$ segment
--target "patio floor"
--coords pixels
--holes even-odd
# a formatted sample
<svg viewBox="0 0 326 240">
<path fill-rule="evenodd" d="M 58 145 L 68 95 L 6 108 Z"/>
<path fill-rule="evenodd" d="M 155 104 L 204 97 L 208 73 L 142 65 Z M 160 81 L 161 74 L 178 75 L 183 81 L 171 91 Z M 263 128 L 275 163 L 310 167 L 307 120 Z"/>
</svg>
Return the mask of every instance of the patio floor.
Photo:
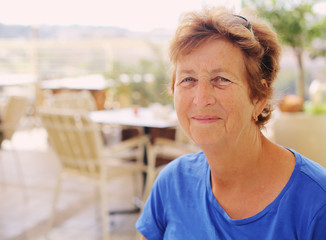
<svg viewBox="0 0 326 240">
<path fill-rule="evenodd" d="M 38 128 L 34 128 L 29 130 L 16 133 L 13 138 L 13 145 L 19 155 L 19 161 L 22 167 L 22 174 L 18 174 L 18 168 L 13 154 L 12 147 L 8 142 L 3 142 L 3 147 L 0 153 L 0 239 L 5 240 L 39 240 L 43 239 L 58 240 L 65 240 L 76 239 L 80 240 L 101 239 L 101 223 L 100 218 L 99 205 L 95 198 L 95 190 L 94 186 L 80 183 L 70 180 L 64 182 L 57 207 L 57 212 L 53 229 L 46 237 L 46 228 L 47 220 L 50 215 L 51 205 L 56 178 L 59 171 L 59 165 L 56 157 L 47 144 L 47 137 L 44 129 Z M 134 208 L 132 197 L 134 193 L 134 186 L 132 177 L 127 177 L 108 182 L 109 206 L 110 211 Z M 111 236 L 113 240 L 134 240 L 136 237 L 136 232 L 134 226 L 138 216 L 138 212 L 133 214 L 114 215 L 110 218 L 111 226 Z M 19 176 L 23 176 L 24 184 L 21 184 Z"/>
</svg>

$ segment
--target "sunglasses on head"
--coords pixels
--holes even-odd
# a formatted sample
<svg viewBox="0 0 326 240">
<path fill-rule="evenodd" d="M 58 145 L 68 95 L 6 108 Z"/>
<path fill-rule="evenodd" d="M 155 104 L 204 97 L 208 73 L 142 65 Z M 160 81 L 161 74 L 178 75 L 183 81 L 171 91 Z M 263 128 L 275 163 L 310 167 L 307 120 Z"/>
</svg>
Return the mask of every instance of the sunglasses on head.
<svg viewBox="0 0 326 240">
<path fill-rule="evenodd" d="M 236 17 L 241 19 L 242 20 L 243 20 L 241 24 L 245 27 L 254 35 L 252 28 L 252 26 L 248 20 L 244 17 L 239 15 L 233 15 Z"/>
</svg>

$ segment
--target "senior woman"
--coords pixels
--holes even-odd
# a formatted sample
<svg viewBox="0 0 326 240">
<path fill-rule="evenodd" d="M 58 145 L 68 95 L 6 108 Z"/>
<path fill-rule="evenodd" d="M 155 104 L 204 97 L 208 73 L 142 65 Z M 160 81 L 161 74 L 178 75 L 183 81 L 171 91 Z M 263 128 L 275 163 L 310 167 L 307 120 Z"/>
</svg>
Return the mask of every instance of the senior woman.
<svg viewBox="0 0 326 240">
<path fill-rule="evenodd" d="M 272 94 L 272 84 L 279 69 L 280 48 L 275 33 L 258 18 L 249 19 L 231 13 L 224 9 L 213 8 L 186 14 L 177 30 L 170 47 L 170 57 L 174 67 L 173 82 L 172 87 L 176 112 L 181 126 L 193 141 L 200 146 L 203 152 L 183 156 L 171 162 L 158 176 L 142 213 L 136 225 L 144 239 L 154 240 L 163 239 L 251 239 L 278 239 L 326 239 L 326 172 L 322 167 L 294 151 L 275 144 L 267 139 L 260 131 L 270 116 L 271 110 L 268 102 Z"/>
</svg>

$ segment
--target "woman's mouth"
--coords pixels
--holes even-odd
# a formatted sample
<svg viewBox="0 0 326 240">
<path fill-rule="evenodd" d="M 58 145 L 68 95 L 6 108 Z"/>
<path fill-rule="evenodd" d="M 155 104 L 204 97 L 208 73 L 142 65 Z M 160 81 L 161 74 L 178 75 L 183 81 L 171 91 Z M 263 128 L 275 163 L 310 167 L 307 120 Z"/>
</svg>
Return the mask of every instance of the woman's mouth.
<svg viewBox="0 0 326 240">
<path fill-rule="evenodd" d="M 192 119 L 199 123 L 206 124 L 213 123 L 221 119 L 217 116 L 209 115 L 196 115 L 198 116 L 193 116 Z"/>
</svg>

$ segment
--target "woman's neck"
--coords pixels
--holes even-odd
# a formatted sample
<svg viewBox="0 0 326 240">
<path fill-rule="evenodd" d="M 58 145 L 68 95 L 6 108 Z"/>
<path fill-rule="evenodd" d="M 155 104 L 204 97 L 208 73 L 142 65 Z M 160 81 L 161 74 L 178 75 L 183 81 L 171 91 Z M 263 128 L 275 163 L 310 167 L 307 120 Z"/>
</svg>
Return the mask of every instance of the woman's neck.
<svg viewBox="0 0 326 240">
<path fill-rule="evenodd" d="M 241 183 L 243 177 L 246 181 L 250 177 L 254 177 L 254 172 L 261 172 L 263 157 L 264 137 L 258 129 L 256 133 L 252 135 L 252 136 L 242 140 L 238 140 L 237 143 L 224 143 L 219 146 L 203 146 L 202 148 L 205 154 L 211 169 L 211 175 L 216 181 L 220 181 L 224 183 L 231 183 L 236 181 Z"/>
<path fill-rule="evenodd" d="M 216 199 L 231 218 L 236 219 L 246 218 L 252 216 L 261 211 L 277 197 L 288 181 L 293 171 L 295 163 L 294 156 L 287 150 L 271 142 L 260 133 L 246 144 L 237 146 L 237 148 L 230 148 L 224 151 L 218 148 L 204 149 L 205 154 L 209 163 L 211 171 L 211 183 L 212 191 Z"/>
</svg>

